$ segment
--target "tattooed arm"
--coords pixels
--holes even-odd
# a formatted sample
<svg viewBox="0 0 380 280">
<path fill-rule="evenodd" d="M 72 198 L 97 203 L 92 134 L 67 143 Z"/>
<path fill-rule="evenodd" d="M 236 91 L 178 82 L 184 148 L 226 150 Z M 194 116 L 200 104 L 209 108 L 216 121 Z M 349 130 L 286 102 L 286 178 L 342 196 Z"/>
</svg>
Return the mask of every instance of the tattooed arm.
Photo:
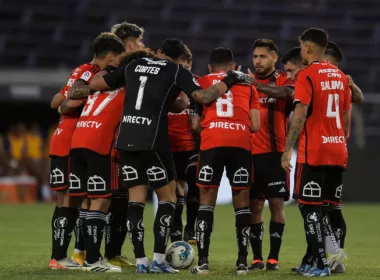
<svg viewBox="0 0 380 280">
<path fill-rule="evenodd" d="M 86 97 L 91 94 L 91 91 L 89 86 L 86 81 L 82 80 L 76 80 L 75 82 L 68 92 L 67 97 L 67 98 L 74 99 L 81 99 Z"/>
<path fill-rule="evenodd" d="M 350 122 L 350 112 L 349 110 L 345 110 L 344 112 L 343 110 L 344 127 L 344 134 L 346 142 L 347 142 L 348 136 L 349 138 Z"/>
<path fill-rule="evenodd" d="M 351 90 L 352 100 L 353 103 L 358 104 L 362 104 L 364 101 L 364 97 L 362 92 L 360 88 L 354 83 L 352 78 L 350 75 L 346 75 L 348 79 L 348 83 Z"/>
<path fill-rule="evenodd" d="M 208 104 L 214 101 L 227 91 L 228 88 L 224 82 L 220 82 L 216 84 L 205 89 L 199 89 L 191 93 L 191 97 L 197 102 L 203 104 Z"/>
<path fill-rule="evenodd" d="M 73 115 L 77 113 L 78 112 L 78 108 L 85 104 L 86 103 L 82 100 L 77 100 L 67 99 L 59 106 L 58 111 L 61 114 L 69 115 Z"/>
<path fill-rule="evenodd" d="M 51 102 L 51 104 L 50 104 L 52 109 L 58 109 L 59 106 L 64 102 L 65 98 L 63 94 L 59 93 L 57 93 L 53 98 Z"/>
</svg>

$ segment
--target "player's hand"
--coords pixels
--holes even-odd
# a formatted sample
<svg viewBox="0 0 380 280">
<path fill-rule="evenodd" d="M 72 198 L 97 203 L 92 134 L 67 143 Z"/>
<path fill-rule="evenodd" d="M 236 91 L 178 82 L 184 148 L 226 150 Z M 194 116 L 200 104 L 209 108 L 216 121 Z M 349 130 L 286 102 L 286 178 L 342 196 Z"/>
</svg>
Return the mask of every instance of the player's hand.
<svg viewBox="0 0 380 280">
<path fill-rule="evenodd" d="M 351 89 L 353 89 L 351 88 L 355 85 L 354 84 L 352 77 L 350 75 L 346 75 L 346 76 L 348 79 L 348 84 Z"/>
<path fill-rule="evenodd" d="M 250 78 L 245 74 L 243 72 L 232 70 L 231 70 L 227 72 L 227 76 L 223 79 L 222 80 L 226 85 L 229 90 L 233 85 L 234 85 L 238 83 L 245 84 L 251 84 Z"/>
<path fill-rule="evenodd" d="M 256 79 L 254 75 L 248 67 L 248 76 L 250 79 L 252 83 L 252 84 L 257 85 L 257 83 Z"/>
<path fill-rule="evenodd" d="M 242 66 L 243 65 L 240 65 L 238 66 L 236 71 L 239 71 L 240 73 Z"/>
<path fill-rule="evenodd" d="M 289 151 L 285 150 L 281 158 L 281 165 L 283 169 L 287 172 L 290 172 L 293 167 L 291 164 L 292 150 L 290 149 Z"/>
</svg>

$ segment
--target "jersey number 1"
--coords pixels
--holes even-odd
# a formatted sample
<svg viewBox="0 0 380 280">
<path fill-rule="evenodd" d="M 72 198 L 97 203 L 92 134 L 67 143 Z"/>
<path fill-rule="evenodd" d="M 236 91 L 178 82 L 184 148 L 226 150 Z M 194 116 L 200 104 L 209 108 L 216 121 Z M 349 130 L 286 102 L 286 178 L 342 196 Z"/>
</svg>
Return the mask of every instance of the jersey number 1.
<svg viewBox="0 0 380 280">
<path fill-rule="evenodd" d="M 136 110 L 140 110 L 141 108 L 144 92 L 146 84 L 148 77 L 146 76 L 140 76 L 139 81 L 140 79 L 140 84 L 137 96 L 136 105 L 135 103 L 135 108 Z"/>
<path fill-rule="evenodd" d="M 336 94 L 329 94 L 328 96 L 328 100 L 326 116 L 329 118 L 335 118 L 336 120 L 336 125 L 339 130 L 341 128 L 341 124 L 339 110 L 339 94 L 335 93 Z"/>
</svg>

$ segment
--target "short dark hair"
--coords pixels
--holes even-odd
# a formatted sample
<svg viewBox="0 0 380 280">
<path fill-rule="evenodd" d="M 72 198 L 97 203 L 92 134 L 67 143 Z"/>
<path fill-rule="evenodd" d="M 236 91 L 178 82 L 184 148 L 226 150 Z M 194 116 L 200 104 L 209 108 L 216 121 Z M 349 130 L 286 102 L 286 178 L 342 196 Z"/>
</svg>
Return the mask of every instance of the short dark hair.
<svg viewBox="0 0 380 280">
<path fill-rule="evenodd" d="M 192 61 L 192 53 L 188 46 L 186 44 L 185 47 L 185 53 L 183 55 L 182 54 L 180 58 L 188 63 L 191 63 Z"/>
<path fill-rule="evenodd" d="M 319 46 L 325 49 L 328 43 L 328 34 L 325 30 L 316 28 L 309 28 L 303 32 L 299 38 L 302 41 L 309 41 L 314 43 Z"/>
<path fill-rule="evenodd" d="M 343 55 L 340 49 L 337 44 L 331 41 L 329 41 L 326 48 L 325 55 L 329 55 L 335 58 L 335 59 L 338 63 L 342 61 L 343 57 Z"/>
<path fill-rule="evenodd" d="M 128 64 L 134 60 L 135 60 L 146 57 L 147 58 L 156 58 L 156 56 L 154 53 L 154 52 L 147 48 L 144 48 L 146 49 L 132 51 L 126 54 L 121 60 L 120 64 L 128 65 Z"/>
<path fill-rule="evenodd" d="M 296 65 L 297 64 L 302 63 L 301 54 L 301 48 L 299 47 L 295 47 L 290 50 L 281 58 L 281 62 L 284 64 L 290 62 Z"/>
<path fill-rule="evenodd" d="M 179 59 L 182 56 L 186 54 L 186 49 L 185 45 L 180 39 L 176 38 L 169 38 L 164 40 L 160 48 L 162 53 L 175 60 Z"/>
<path fill-rule="evenodd" d="M 93 50 L 95 57 L 100 57 L 105 56 L 108 52 L 112 52 L 116 54 L 120 54 L 125 51 L 125 49 L 124 45 L 120 39 L 115 35 L 111 33 L 107 32 L 99 34 L 94 41 L 93 46 Z"/>
<path fill-rule="evenodd" d="M 257 48 L 261 47 L 266 48 L 270 51 L 274 51 L 274 52 L 278 53 L 278 48 L 274 41 L 269 39 L 258 39 L 254 41 L 252 48 L 253 51 Z"/>
<path fill-rule="evenodd" d="M 227 64 L 234 63 L 234 55 L 232 51 L 228 48 L 224 47 L 218 47 L 213 50 L 210 55 L 210 62 L 209 60 L 210 65 L 222 65 Z"/>
<path fill-rule="evenodd" d="M 113 25 L 111 28 L 111 32 L 117 36 L 123 41 L 130 38 L 130 37 L 134 38 L 138 38 L 139 36 L 144 34 L 144 29 L 136 24 L 125 22 Z"/>
</svg>

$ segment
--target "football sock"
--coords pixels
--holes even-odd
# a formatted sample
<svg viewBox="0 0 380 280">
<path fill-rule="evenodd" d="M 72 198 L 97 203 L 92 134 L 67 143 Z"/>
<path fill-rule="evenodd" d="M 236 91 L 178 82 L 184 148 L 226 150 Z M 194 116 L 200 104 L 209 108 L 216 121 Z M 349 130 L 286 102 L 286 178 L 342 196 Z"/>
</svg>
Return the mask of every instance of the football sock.
<svg viewBox="0 0 380 280">
<path fill-rule="evenodd" d="M 175 208 L 174 219 L 170 230 L 170 234 L 171 242 L 174 242 L 182 240 L 182 235 L 183 227 L 182 220 L 182 216 L 184 205 L 184 197 L 182 196 L 177 196 L 177 200 Z"/>
<path fill-rule="evenodd" d="M 144 258 L 146 257 L 144 245 L 144 229 L 143 216 L 145 205 L 142 203 L 133 202 L 129 202 L 128 205 L 127 224 L 128 234 L 131 241 L 136 259 L 140 258 Z"/>
<path fill-rule="evenodd" d="M 281 249 L 282 238 L 284 230 L 285 224 L 283 224 L 271 221 L 270 224 L 269 230 L 270 234 L 270 253 L 268 259 L 274 259 L 278 261 L 279 257 L 280 247 Z"/>
<path fill-rule="evenodd" d="M 58 261 L 63 259 L 67 257 L 67 250 L 71 240 L 72 232 L 74 228 L 78 213 L 78 210 L 76 209 L 65 207 L 61 207 L 56 218 L 53 222 L 54 233 L 53 234 L 53 248 L 54 254 L 53 258 Z"/>
<path fill-rule="evenodd" d="M 308 243 L 311 247 L 312 254 L 314 258 L 317 262 L 318 269 L 324 269 L 327 265 L 323 232 L 322 211 L 322 207 L 317 205 L 308 205 L 304 204 L 301 209 L 303 215 L 305 226 L 308 230 L 306 231 L 306 235 L 309 235 L 308 239 Z"/>
<path fill-rule="evenodd" d="M 322 207 L 323 225 L 324 239 L 325 243 L 325 247 L 326 253 L 335 254 L 339 253 L 339 246 L 336 240 L 335 236 L 331 227 L 331 223 L 328 216 L 328 205 L 323 205 Z"/>
<path fill-rule="evenodd" d="M 313 257 L 311 248 L 309 240 L 309 236 L 310 235 L 306 234 L 307 248 L 306 252 L 302 260 L 302 264 L 307 264 L 312 265 Z M 306 218 L 303 213 L 302 208 L 305 205 L 303 204 L 298 204 L 299 208 L 302 218 L 304 219 Z M 304 224 L 304 228 L 305 232 L 308 232 L 307 224 L 305 222 Z"/>
<path fill-rule="evenodd" d="M 209 254 L 210 240 L 213 228 L 214 218 L 214 207 L 205 205 L 200 205 L 198 212 L 197 221 L 197 226 L 196 230 L 197 242 L 198 254 L 199 258 L 198 265 L 202 265 L 204 262 L 204 260 L 207 260 Z"/>
<path fill-rule="evenodd" d="M 238 246 L 238 257 L 240 258 L 244 258 L 246 259 L 248 255 L 249 245 L 250 231 L 250 227 L 251 215 L 249 207 L 243 207 L 245 208 L 241 208 L 235 209 L 236 223 L 235 222 L 236 230 L 236 235 Z"/>
<path fill-rule="evenodd" d="M 187 181 L 188 188 L 186 198 L 186 224 L 185 229 L 188 230 L 194 230 L 195 224 L 197 217 L 199 206 L 199 189 L 197 185 L 196 184 L 196 166 L 194 165 L 190 165 L 187 169 L 186 173 Z"/>
<path fill-rule="evenodd" d="M 262 242 L 264 231 L 264 222 L 256 224 L 251 224 L 251 228 L 250 241 L 254 257 L 254 260 L 263 260 L 262 253 Z"/>
<path fill-rule="evenodd" d="M 346 229 L 346 223 L 344 219 L 340 205 L 331 205 L 329 208 L 328 214 L 330 219 L 331 225 L 331 226 L 339 244 L 340 248 L 344 248 L 347 227 Z"/>
<path fill-rule="evenodd" d="M 92 264 L 98 261 L 102 257 L 100 253 L 101 242 L 102 242 L 104 230 L 106 223 L 106 216 L 103 212 L 97 211 L 89 210 L 87 214 L 86 223 L 87 230 L 87 234 L 85 242 L 86 254 L 86 259 L 87 263 Z"/>
<path fill-rule="evenodd" d="M 75 249 L 79 250 L 80 251 L 84 251 L 85 249 L 85 237 L 87 233 L 87 231 L 85 223 L 87 215 L 88 210 L 84 209 L 80 209 L 78 218 L 76 219 L 76 223 L 74 231 L 76 239 L 75 240 Z"/>
<path fill-rule="evenodd" d="M 52 239 L 52 251 L 51 258 L 52 260 L 55 256 L 55 253 L 56 249 L 59 245 L 59 238 L 55 238 L 56 229 L 55 222 L 56 220 L 59 216 L 61 209 L 60 207 L 56 206 L 55 207 L 51 221 Z"/>
<path fill-rule="evenodd" d="M 165 252 L 170 232 L 170 228 L 172 224 L 175 210 L 175 203 L 162 201 L 158 203 L 157 211 L 154 223 L 154 253 L 165 254 Z"/>
<path fill-rule="evenodd" d="M 128 199 L 119 197 L 113 197 L 110 204 L 109 213 L 107 219 L 105 245 L 105 257 L 108 259 L 112 259 L 116 257 L 121 255 L 121 250 L 127 233 L 126 226 L 127 215 L 128 203 Z"/>
</svg>

